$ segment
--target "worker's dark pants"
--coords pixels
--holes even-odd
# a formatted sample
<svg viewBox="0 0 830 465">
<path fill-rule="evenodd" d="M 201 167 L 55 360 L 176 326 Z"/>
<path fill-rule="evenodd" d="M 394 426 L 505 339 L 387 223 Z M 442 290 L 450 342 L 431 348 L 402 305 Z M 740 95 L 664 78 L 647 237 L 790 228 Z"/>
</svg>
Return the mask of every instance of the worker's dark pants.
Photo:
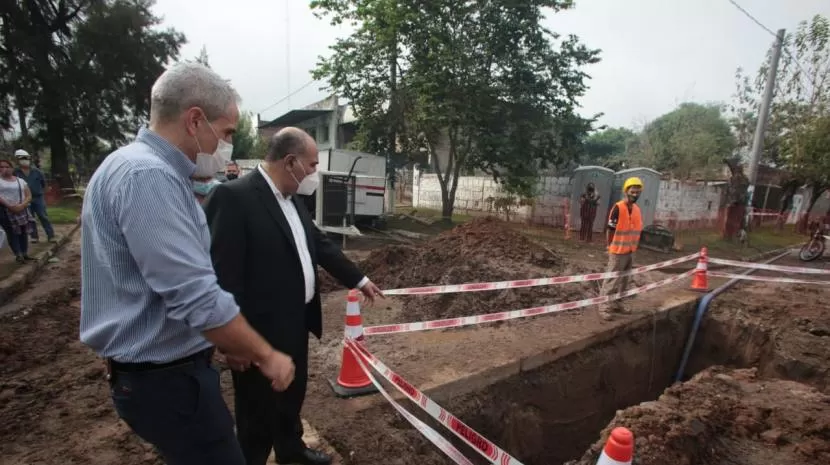
<svg viewBox="0 0 830 465">
<path fill-rule="evenodd" d="M 592 240 L 594 220 L 595 220 L 595 216 L 591 217 L 581 217 L 580 240 L 591 242 Z"/>
<path fill-rule="evenodd" d="M 163 368 L 149 369 L 143 364 L 113 364 L 110 383 L 112 396 L 118 414 L 132 429 L 137 435 L 155 446 L 167 465 L 245 465 L 245 460 L 234 432 L 234 422 L 220 392 L 219 374 L 211 365 L 212 350 L 190 357 L 179 363 L 173 363 Z"/>
</svg>

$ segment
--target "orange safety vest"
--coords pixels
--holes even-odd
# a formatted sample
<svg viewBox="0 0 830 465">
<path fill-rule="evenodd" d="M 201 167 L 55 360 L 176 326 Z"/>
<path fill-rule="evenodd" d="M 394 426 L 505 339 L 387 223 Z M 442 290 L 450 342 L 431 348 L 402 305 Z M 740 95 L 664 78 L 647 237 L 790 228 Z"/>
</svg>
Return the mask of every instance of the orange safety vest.
<svg viewBox="0 0 830 465">
<path fill-rule="evenodd" d="M 620 255 L 632 253 L 637 250 L 642 230 L 642 221 L 641 212 L 639 208 L 636 204 L 632 204 L 630 214 L 625 199 L 616 203 L 619 214 L 617 225 L 611 243 L 608 247 L 608 252 L 612 254 Z"/>
</svg>

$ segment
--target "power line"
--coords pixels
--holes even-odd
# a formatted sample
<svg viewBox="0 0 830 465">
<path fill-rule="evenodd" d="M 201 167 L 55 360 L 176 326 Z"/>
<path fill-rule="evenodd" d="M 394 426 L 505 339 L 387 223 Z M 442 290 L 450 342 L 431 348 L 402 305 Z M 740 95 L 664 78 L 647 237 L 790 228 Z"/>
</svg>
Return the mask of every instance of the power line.
<svg viewBox="0 0 830 465">
<path fill-rule="evenodd" d="M 793 61 L 800 70 L 802 72 L 801 77 L 807 79 L 808 83 L 812 85 L 814 90 L 819 87 L 798 59 L 791 53 L 789 49 L 782 47 L 783 52 Z M 761 28 L 777 39 L 777 34 L 761 22 L 734 0 L 727 0 L 736 8 Z"/>
<path fill-rule="evenodd" d="M 263 109 L 257 113 L 263 113 L 268 110 L 287 100 L 298 93 L 316 82 L 316 80 L 311 80 L 299 88 L 290 93 L 274 103 Z"/>
<path fill-rule="evenodd" d="M 777 37 L 775 32 L 773 31 L 758 20 L 751 14 L 734 0 L 727 0 L 746 16 L 760 27 L 766 31 L 774 37 Z"/>
</svg>

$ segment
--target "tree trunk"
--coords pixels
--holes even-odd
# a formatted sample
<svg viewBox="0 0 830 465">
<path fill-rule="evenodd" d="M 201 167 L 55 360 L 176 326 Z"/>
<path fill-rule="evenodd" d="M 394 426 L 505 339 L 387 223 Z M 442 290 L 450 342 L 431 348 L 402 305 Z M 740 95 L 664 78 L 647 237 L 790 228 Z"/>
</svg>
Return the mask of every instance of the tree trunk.
<svg viewBox="0 0 830 465">
<path fill-rule="evenodd" d="M 48 117 L 46 126 L 51 153 L 51 175 L 58 183 L 61 189 L 74 189 L 74 183 L 70 174 L 67 148 L 64 133 L 64 122 L 61 116 L 57 114 L 53 114 Z"/>
<path fill-rule="evenodd" d="M 796 224 L 796 233 L 805 234 L 809 233 L 809 222 L 810 214 L 815 204 L 828 188 L 822 186 L 818 187 L 814 187 L 815 192 L 811 195 L 811 199 L 805 212 L 801 215 Z"/>
<path fill-rule="evenodd" d="M 442 185 L 441 193 L 442 195 L 442 219 L 446 221 L 451 221 L 454 209 L 454 196 L 451 197 L 446 185 Z"/>
<path fill-rule="evenodd" d="M 451 221 L 454 208 L 455 190 L 451 188 L 449 183 L 453 181 L 446 178 L 451 175 L 450 169 L 446 173 L 442 172 L 437 156 L 433 156 L 433 167 L 436 173 L 438 179 L 441 192 L 442 209 L 441 211 L 443 220 Z"/>
<path fill-rule="evenodd" d="M 22 99 L 16 98 L 16 104 L 21 106 L 17 108 L 18 119 L 21 135 L 21 144 L 28 149 L 31 150 L 33 148 L 28 146 L 29 140 L 29 133 L 27 121 L 27 116 L 25 108 L 23 108 L 21 103 Z"/>
</svg>

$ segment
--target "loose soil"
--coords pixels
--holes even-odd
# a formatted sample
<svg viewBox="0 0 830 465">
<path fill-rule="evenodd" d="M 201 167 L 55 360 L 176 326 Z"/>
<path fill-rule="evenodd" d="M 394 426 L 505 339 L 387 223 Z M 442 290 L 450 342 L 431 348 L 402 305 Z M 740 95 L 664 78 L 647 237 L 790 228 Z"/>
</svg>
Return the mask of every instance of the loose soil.
<svg viewBox="0 0 830 465">
<path fill-rule="evenodd" d="M 579 460 L 569 465 L 594 465 L 613 426 L 626 426 L 635 436 L 634 462 L 641 465 L 718 465 L 725 464 L 758 465 L 776 464 L 821 465 L 830 463 L 830 397 L 807 385 L 787 380 L 769 380 L 759 377 L 755 369 L 732 370 L 715 366 L 702 372 L 689 381 L 669 388 L 657 401 L 645 403 L 619 412 L 596 444 Z"/>
<path fill-rule="evenodd" d="M 700 352 L 710 354 L 710 363 L 722 364 L 739 367 L 758 367 L 761 376 L 796 380 L 809 384 L 830 395 L 830 285 L 796 285 L 747 282 L 715 299 L 701 328 L 703 338 L 699 347 Z M 778 263 L 791 266 L 803 266 L 803 262 L 790 258 Z M 690 367 L 692 373 L 704 368 L 693 357 Z M 820 275 L 795 275 L 815 280 L 828 279 Z M 760 276 L 781 276 L 780 273 L 763 272 Z M 811 266 L 824 267 L 825 263 L 819 262 Z"/>
<path fill-rule="evenodd" d="M 636 319 L 637 327 L 620 333 L 590 350 L 580 350 L 500 383 L 485 382 L 478 393 L 465 393 L 462 385 L 435 397 L 450 410 L 528 464 L 554 464 L 580 455 L 619 409 L 655 397 L 670 381 L 687 329 L 688 319 L 663 319 L 652 312 L 672 299 L 689 300 L 683 285 L 642 296 L 630 302 L 635 314 L 610 323 L 601 321 L 590 309 L 468 329 L 406 334 L 374 338 L 366 342 L 375 354 L 419 387 L 429 389 L 546 351 L 553 352 L 607 330 L 614 331 Z M 112 408 L 101 362 L 77 340 L 79 236 L 59 254 L 60 262 L 48 266 L 40 282 L 0 310 L 0 419 L 0 465 L 52 464 L 58 456 L 63 464 L 161 464 L 151 449 L 119 422 Z M 395 246 L 350 254 L 382 288 L 537 277 L 595 271 L 604 267 L 577 263 L 555 247 L 545 248 L 493 220 L 483 219 L 425 241 L 420 248 Z M 347 464 L 442 464 L 448 461 L 378 397 L 346 401 L 333 398 L 326 381 L 338 373 L 345 302 L 342 292 L 325 296 L 323 342 L 312 343 L 310 385 L 304 415 L 335 445 Z M 792 379 L 803 379 L 826 391 L 828 358 L 821 345 L 827 323 L 826 294 L 811 296 L 809 288 L 771 290 L 757 310 L 767 328 L 761 332 L 749 317 L 745 326 L 732 325 L 734 311 L 715 309 L 704 327 L 701 353 L 719 355 L 735 353 L 731 340 L 747 349 L 744 358 L 723 355 L 724 363 L 743 364 L 767 360 L 778 352 L 783 362 L 768 367 L 788 366 Z M 457 295 L 447 298 L 389 299 L 373 309 L 364 308 L 364 319 L 369 325 L 507 310 L 581 298 L 596 291 L 590 286 L 573 285 Z M 783 432 L 784 449 L 806 448 L 810 439 L 828 433 L 816 420 L 819 433 L 797 432 L 805 441 L 796 442 Z M 772 410 L 768 420 L 788 398 L 780 395 L 763 400 L 753 408 Z M 734 298 L 743 315 L 749 314 L 755 294 Z M 812 335 L 793 346 L 788 342 L 796 332 Z M 229 374 L 222 372 L 224 392 L 230 400 Z M 719 334 L 709 323 L 725 315 Z M 552 438 L 567 450 L 550 452 Z M 737 451 L 752 445 L 732 438 Z M 801 418 L 782 406 L 783 418 Z M 658 273 L 637 277 L 643 281 L 662 278 Z M 818 463 L 786 457 L 794 465 Z M 769 312 L 768 298 L 777 306 L 781 312 Z M 794 388 L 800 402 L 809 396 Z M 827 463 L 817 446 L 813 452 Z M 794 303 L 808 298 L 802 309 Z M 717 391 L 705 391 L 698 401 Z M 759 285 L 760 291 L 775 287 Z"/>
<path fill-rule="evenodd" d="M 588 273 L 588 268 L 572 264 L 555 251 L 529 239 L 500 220 L 488 217 L 473 220 L 429 239 L 417 245 L 390 245 L 372 251 L 367 258 L 359 263 L 361 269 L 384 289 L 475 282 L 489 282 Z M 402 322 L 458 317 L 581 299 L 596 294 L 599 286 L 596 282 L 547 287 L 431 296 L 401 297 L 405 318 Z"/>
<path fill-rule="evenodd" d="M 830 464 L 830 310 L 827 305 L 830 289 L 823 285 L 798 285 L 745 282 L 715 299 L 703 323 L 696 347 L 688 367 L 688 373 L 702 372 L 687 382 L 670 388 L 655 402 L 648 402 L 619 413 L 602 435 L 603 440 L 597 442 L 575 465 L 593 465 L 606 438 L 614 426 L 628 426 L 636 436 L 635 461 L 640 464 L 720 464 L 765 465 L 770 463 L 811 464 Z M 776 264 L 806 266 L 791 256 Z M 773 272 L 759 272 L 759 276 L 782 276 Z M 807 266 L 825 268 L 827 263 L 818 262 Z M 705 368 L 713 364 L 733 366 Z M 754 367 L 750 369 L 734 369 L 734 367 Z"/>
<path fill-rule="evenodd" d="M 161 464 L 150 447 L 142 442 L 117 420 L 110 402 L 103 365 L 78 341 L 80 242 L 80 235 L 76 234 L 57 255 L 60 261 L 46 266 L 39 280 L 0 312 L 0 419 L 0 463 L 7 465 L 52 464 L 58 456 L 62 464 L 112 465 L 116 463 L 133 465 L 146 464 Z"/>
</svg>

